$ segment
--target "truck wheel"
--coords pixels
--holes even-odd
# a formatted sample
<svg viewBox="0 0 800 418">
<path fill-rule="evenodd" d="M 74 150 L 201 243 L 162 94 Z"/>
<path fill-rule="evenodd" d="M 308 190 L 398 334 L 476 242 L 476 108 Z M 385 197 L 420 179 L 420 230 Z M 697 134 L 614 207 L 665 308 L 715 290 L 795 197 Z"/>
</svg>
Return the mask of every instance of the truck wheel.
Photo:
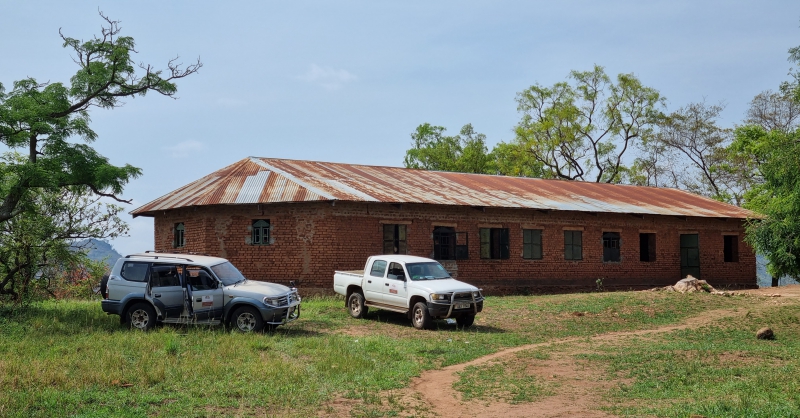
<svg viewBox="0 0 800 418">
<path fill-rule="evenodd" d="M 144 331 L 152 329 L 156 322 L 156 315 L 155 311 L 151 305 L 147 303 L 136 303 L 128 309 L 126 314 L 128 326 L 132 329 L 138 329 Z"/>
<path fill-rule="evenodd" d="M 368 308 L 365 304 L 364 296 L 360 293 L 352 293 L 348 300 L 348 308 L 350 315 L 354 318 L 360 319 L 365 317 L 368 312 Z"/>
<path fill-rule="evenodd" d="M 259 312 L 255 308 L 248 306 L 242 306 L 234 311 L 231 321 L 236 330 L 243 333 L 254 332 L 260 332 L 264 327 L 264 322 Z"/>
<path fill-rule="evenodd" d="M 466 316 L 457 317 L 456 320 L 458 326 L 465 328 L 471 327 L 473 324 L 475 319 L 475 315 L 464 315 Z"/>
<path fill-rule="evenodd" d="M 412 317 L 411 317 L 413 326 L 418 329 L 426 329 L 431 327 L 432 321 L 425 302 L 417 302 L 414 306 L 412 312 Z"/>
</svg>

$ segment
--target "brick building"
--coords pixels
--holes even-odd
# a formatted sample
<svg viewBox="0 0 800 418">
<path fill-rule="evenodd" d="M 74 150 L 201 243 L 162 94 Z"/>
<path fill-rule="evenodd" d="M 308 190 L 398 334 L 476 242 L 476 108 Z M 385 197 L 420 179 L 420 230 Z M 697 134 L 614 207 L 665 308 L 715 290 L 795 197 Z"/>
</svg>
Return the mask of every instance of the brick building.
<svg viewBox="0 0 800 418">
<path fill-rule="evenodd" d="M 251 157 L 217 171 L 134 210 L 132 215 L 155 217 L 155 249 L 159 251 L 204 253 L 229 258 L 247 277 L 282 282 L 298 278 L 305 293 L 331 293 L 333 271 L 361 269 L 367 256 L 382 253 L 405 253 L 438 259 L 458 278 L 482 287 L 488 292 L 556 292 L 595 289 L 600 282 L 605 289 L 641 289 L 672 284 L 689 274 L 706 280 L 715 287 L 757 288 L 755 254 L 743 240 L 744 220 L 753 214 L 740 208 L 675 189 L 522 178 Z"/>
</svg>

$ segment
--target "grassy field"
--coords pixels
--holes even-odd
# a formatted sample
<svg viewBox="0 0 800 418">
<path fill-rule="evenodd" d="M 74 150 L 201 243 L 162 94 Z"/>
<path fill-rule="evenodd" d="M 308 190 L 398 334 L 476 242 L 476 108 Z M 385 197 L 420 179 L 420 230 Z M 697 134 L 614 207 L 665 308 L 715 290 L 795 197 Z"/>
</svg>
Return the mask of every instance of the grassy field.
<svg viewBox="0 0 800 418">
<path fill-rule="evenodd" d="M 605 379 L 621 381 L 605 392 L 605 410 L 619 415 L 687 416 L 692 413 L 714 416 L 800 416 L 800 377 L 797 369 L 800 364 L 800 309 L 793 303 L 769 304 L 767 298 L 645 292 L 623 292 L 549 296 L 489 297 L 473 328 L 463 330 L 439 320 L 437 330 L 416 331 L 403 315 L 373 310 L 365 321 L 349 318 L 341 299 L 328 298 L 304 300 L 301 319 L 272 333 L 249 335 L 228 332 L 221 328 L 164 326 L 147 333 L 129 331 L 100 310 L 99 301 L 42 302 L 14 315 L 4 311 L 0 317 L 0 416 L 306 416 L 337 412 L 329 406 L 334 399 L 352 400 L 351 416 L 401 416 L 430 414 L 424 405 L 415 410 L 392 398 L 391 392 L 408 386 L 410 379 L 427 370 L 468 361 L 506 348 L 573 337 L 586 337 L 583 348 L 572 353 L 557 344 L 524 352 L 489 366 L 466 369 L 454 386 L 466 400 L 501 399 L 510 403 L 524 403 L 559 394 L 559 387 L 520 370 L 519 364 L 543 361 L 556 352 L 569 355 L 600 373 Z M 655 336 L 596 341 L 588 338 L 603 333 L 655 328 L 720 309 L 751 312 L 738 321 L 720 320 L 694 330 L 683 330 Z M 753 332 L 765 323 L 771 325 L 779 335 L 777 341 L 756 341 Z"/>
</svg>

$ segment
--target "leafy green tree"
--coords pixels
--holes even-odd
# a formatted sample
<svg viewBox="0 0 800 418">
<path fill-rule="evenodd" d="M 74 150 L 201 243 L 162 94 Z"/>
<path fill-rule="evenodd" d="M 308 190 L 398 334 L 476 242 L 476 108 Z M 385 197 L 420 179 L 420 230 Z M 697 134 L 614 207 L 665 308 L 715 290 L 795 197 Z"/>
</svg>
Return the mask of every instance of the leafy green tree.
<svg viewBox="0 0 800 418">
<path fill-rule="evenodd" d="M 127 182 L 140 175 L 141 169 L 129 165 L 115 166 L 87 144 L 97 139 L 97 135 L 90 127 L 89 110 L 94 107 L 112 109 L 122 105 L 121 99 L 142 96 L 151 91 L 173 98 L 177 91 L 174 81 L 197 72 L 202 65 L 200 61 L 185 67 L 178 63 L 176 58 L 168 62 L 166 70 L 158 70 L 148 65 L 134 63 L 131 54 L 136 52 L 133 38 L 120 35 L 119 22 L 111 20 L 101 14 L 107 25 L 102 28 L 100 36 L 87 41 L 82 41 L 61 35 L 64 47 L 73 50 L 73 59 L 79 68 L 68 85 L 61 83 L 41 83 L 32 78 L 16 81 L 8 93 L 0 83 L 0 143 L 12 150 L 24 149 L 27 155 L 24 162 L 10 161 L 3 169 L 4 180 L 0 185 L 0 224 L 8 221 L 26 210 L 25 200 L 39 189 L 54 191 L 65 189 L 84 191 L 122 201 L 118 196 Z M 83 143 L 69 142 L 74 138 L 81 138 Z"/>
<path fill-rule="evenodd" d="M 619 74 L 614 83 L 601 66 L 595 66 L 593 70 L 584 72 L 574 71 L 569 75 L 573 83 L 561 82 L 549 87 L 537 84 L 517 94 L 518 111 L 523 115 L 515 129 L 516 143 L 528 149 L 533 159 L 544 167 L 546 177 L 574 180 L 615 183 L 623 181 L 627 168 L 623 163 L 623 157 L 638 141 L 645 141 L 652 135 L 655 124 L 660 118 L 663 99 L 657 90 L 644 86 L 633 74 Z"/>
<path fill-rule="evenodd" d="M 430 170 L 472 173 L 485 173 L 494 174 L 496 170 L 492 155 L 488 152 L 485 135 L 475 132 L 471 124 L 463 125 L 459 135 L 451 136 L 445 135 L 446 128 L 425 123 L 417 127 L 412 136 L 412 148 L 407 151 L 404 161 L 405 167 L 412 168 Z"/>
<path fill-rule="evenodd" d="M 73 271 L 91 265 L 84 253 L 71 247 L 75 241 L 91 237 L 98 238 L 114 238 L 127 232 L 127 226 L 119 217 L 122 207 L 101 202 L 99 197 L 84 189 L 72 187 L 57 189 L 34 189 L 29 192 L 25 202 L 25 210 L 16 216 L 0 224 L 0 301 L 19 303 L 39 297 L 53 296 L 55 289 L 60 287 Z M 0 169 L 8 165 L 9 159 L 13 162 L 25 158 L 8 152 L 0 164 Z"/>
<path fill-rule="evenodd" d="M 746 241 L 769 260 L 767 268 L 773 279 L 772 286 L 778 286 L 780 277 L 789 276 L 796 280 L 800 278 L 800 169 L 800 131 L 795 118 L 787 117 L 786 109 L 791 105 L 797 106 L 800 102 L 800 71 L 792 74 L 794 80 L 781 84 L 781 101 L 792 100 L 793 104 L 781 104 L 781 112 L 771 112 L 782 116 L 761 119 L 776 123 L 766 124 L 751 120 L 754 124 L 737 128 L 734 141 L 730 147 L 731 155 L 748 162 L 743 171 L 753 179 L 753 186 L 745 195 L 745 207 L 762 214 L 763 218 L 750 221 L 747 226 Z M 789 49 L 789 60 L 800 66 L 800 46 Z"/>
<path fill-rule="evenodd" d="M 796 279 L 800 278 L 800 169 L 800 132 L 796 131 L 789 133 L 774 130 L 767 132 L 757 125 L 740 129 L 737 146 L 759 159 L 758 174 L 763 180 L 745 194 L 745 207 L 764 215 L 763 219 L 752 220 L 748 223 L 746 240 L 770 261 L 767 267 L 773 278 L 773 286 L 777 286 L 780 277 L 789 276 Z"/>
</svg>

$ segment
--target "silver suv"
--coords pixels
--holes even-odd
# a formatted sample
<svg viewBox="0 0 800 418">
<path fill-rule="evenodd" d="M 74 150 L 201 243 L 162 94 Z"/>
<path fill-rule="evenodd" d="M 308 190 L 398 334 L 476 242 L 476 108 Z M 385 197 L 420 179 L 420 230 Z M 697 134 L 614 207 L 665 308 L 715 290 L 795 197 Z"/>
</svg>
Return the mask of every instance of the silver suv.
<svg viewBox="0 0 800 418">
<path fill-rule="evenodd" d="M 132 328 L 148 330 L 158 322 L 177 324 L 225 324 L 243 332 L 261 331 L 266 326 L 270 328 L 296 320 L 300 314 L 300 298 L 296 288 L 273 283 L 248 280 L 227 259 L 209 256 L 147 252 L 125 256 L 117 261 L 110 274 L 101 284 L 101 292 L 104 298 L 101 303 L 104 313 L 120 315 L 122 323 L 127 323 Z"/>
</svg>

